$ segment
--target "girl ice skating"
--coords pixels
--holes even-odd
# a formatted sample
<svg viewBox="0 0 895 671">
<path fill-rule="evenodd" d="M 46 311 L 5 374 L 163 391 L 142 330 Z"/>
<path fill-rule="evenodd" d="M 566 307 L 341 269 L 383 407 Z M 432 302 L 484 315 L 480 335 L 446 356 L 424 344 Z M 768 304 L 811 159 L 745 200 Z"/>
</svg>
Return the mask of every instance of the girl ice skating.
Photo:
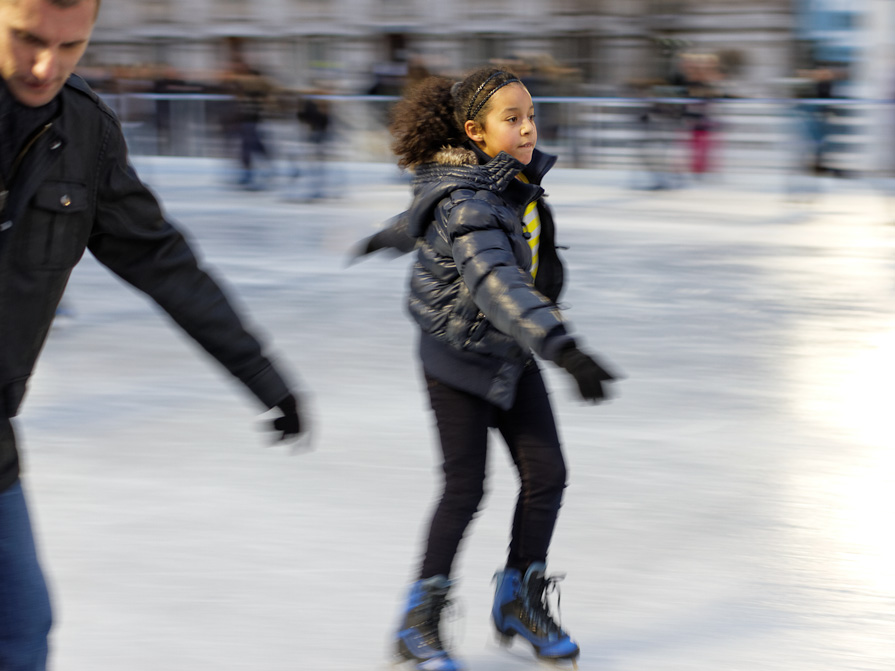
<svg viewBox="0 0 895 671">
<path fill-rule="evenodd" d="M 454 671 L 463 667 L 444 646 L 438 626 L 449 597 L 453 562 L 462 538 L 483 497 L 489 428 L 499 429 L 518 471 L 521 485 L 513 519 L 508 555 L 504 567 L 497 574 L 492 620 L 500 637 L 507 642 L 519 635 L 541 659 L 575 662 L 580 648 L 554 619 L 547 597 L 557 581 L 546 572 L 547 554 L 566 483 L 566 468 L 547 391 L 535 357 L 558 364 L 574 377 L 583 398 L 596 403 L 606 397 L 604 385 L 614 377 L 580 348 L 569 332 L 557 306 L 565 275 L 556 248 L 553 216 L 544 202 L 541 180 L 557 159 L 536 150 L 537 133 L 531 96 L 518 77 L 505 70 L 486 66 L 471 73 L 459 83 L 433 76 L 411 89 L 395 107 L 390 128 L 400 165 L 413 173 L 413 200 L 409 209 L 384 230 L 362 243 L 361 255 L 386 247 L 418 251 L 410 278 L 409 311 L 420 328 L 419 352 L 443 457 L 444 489 L 431 521 L 419 573 L 411 587 L 394 643 L 397 656 L 424 671 Z"/>
</svg>

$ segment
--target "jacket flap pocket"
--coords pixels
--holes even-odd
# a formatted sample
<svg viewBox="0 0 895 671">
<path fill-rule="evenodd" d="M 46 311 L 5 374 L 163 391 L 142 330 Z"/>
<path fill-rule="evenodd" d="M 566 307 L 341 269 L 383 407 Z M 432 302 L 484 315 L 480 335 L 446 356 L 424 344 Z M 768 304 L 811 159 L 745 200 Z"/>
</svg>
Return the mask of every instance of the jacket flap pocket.
<svg viewBox="0 0 895 671">
<path fill-rule="evenodd" d="M 33 201 L 35 207 L 45 210 L 62 213 L 83 211 L 88 208 L 87 189 L 84 184 L 72 182 L 48 182 L 41 185 L 35 194 Z"/>
</svg>

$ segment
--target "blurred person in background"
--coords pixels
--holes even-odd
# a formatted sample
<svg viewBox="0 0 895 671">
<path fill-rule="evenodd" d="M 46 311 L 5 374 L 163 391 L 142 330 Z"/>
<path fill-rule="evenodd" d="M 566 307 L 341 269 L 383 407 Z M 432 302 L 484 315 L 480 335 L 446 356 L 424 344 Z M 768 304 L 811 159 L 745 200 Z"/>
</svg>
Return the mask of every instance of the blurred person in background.
<svg viewBox="0 0 895 671">
<path fill-rule="evenodd" d="M 326 163 L 331 135 L 332 117 L 330 101 L 325 97 L 326 91 L 322 88 L 308 91 L 299 96 L 296 117 L 302 126 L 306 128 L 306 138 L 311 147 L 311 163 L 306 171 L 308 177 L 310 190 L 309 197 L 313 199 L 325 198 L 327 188 L 327 168 Z"/>
<path fill-rule="evenodd" d="M 679 69 L 673 84 L 679 88 L 683 95 L 694 102 L 686 105 L 683 117 L 689 129 L 688 143 L 690 151 L 689 171 L 696 176 L 703 176 L 715 167 L 715 148 L 719 126 L 712 109 L 712 101 L 722 95 L 720 87 L 723 75 L 718 56 L 714 54 L 685 53 L 680 56 Z"/>
<path fill-rule="evenodd" d="M 178 111 L 176 104 L 173 104 L 173 98 L 178 95 L 203 93 L 203 86 L 197 82 L 189 81 L 185 75 L 172 66 L 168 65 L 158 65 L 155 69 L 152 85 L 152 92 L 159 96 L 155 102 L 155 123 L 157 138 L 157 152 L 161 155 L 176 155 L 184 141 L 181 133 L 174 133 L 177 127 L 173 120 Z"/>
<path fill-rule="evenodd" d="M 137 176 L 129 162 L 119 121 L 82 80 L 71 73 L 86 49 L 99 8 L 99 0 L 0 0 L 0 597 L 0 668 L 4 671 L 43 671 L 46 667 L 52 606 L 38 559 L 21 480 L 13 423 L 72 269 L 86 250 L 126 281 L 149 295 L 171 318 L 239 380 L 269 409 L 280 408 L 273 425 L 283 438 L 298 436 L 302 429 L 296 397 L 216 283 L 201 267 L 183 235 L 164 218 L 158 202 Z"/>
<path fill-rule="evenodd" d="M 257 168 L 259 159 L 270 165 L 272 161 L 272 153 L 263 133 L 262 125 L 265 117 L 276 99 L 277 88 L 272 81 L 258 70 L 247 63 L 242 54 L 237 41 L 231 44 L 232 55 L 230 64 L 223 76 L 224 89 L 233 95 L 234 100 L 232 125 L 239 144 L 239 158 L 241 170 L 237 183 L 247 189 L 254 190 L 265 188 L 264 177 Z"/>
<path fill-rule="evenodd" d="M 664 80 L 635 80 L 629 83 L 634 95 L 644 100 L 642 107 L 636 109 L 636 127 L 639 133 L 637 144 L 637 155 L 642 169 L 641 174 L 635 173 L 634 187 L 649 190 L 659 190 L 677 188 L 680 184 L 676 147 L 674 141 L 680 129 L 684 106 L 674 100 L 674 88 Z"/>
<path fill-rule="evenodd" d="M 835 97 L 835 87 L 840 75 L 834 67 L 819 65 L 815 67 L 798 71 L 800 85 L 797 90 L 797 96 L 801 101 L 797 106 L 797 111 L 801 119 L 805 146 L 801 163 L 805 172 L 812 175 L 839 174 L 828 164 L 827 157 L 831 124 L 835 113 L 831 103 Z"/>
<path fill-rule="evenodd" d="M 532 98 L 518 76 L 492 65 L 473 72 L 460 82 L 433 76 L 411 90 L 395 106 L 390 128 L 399 165 L 413 172 L 413 203 L 388 227 L 360 244 L 359 256 L 385 248 L 419 252 L 410 280 L 409 311 L 420 328 L 419 353 L 440 440 L 445 487 L 430 524 L 421 566 L 407 598 L 402 621 L 395 638 L 396 656 L 423 670 L 453 671 L 463 667 L 445 648 L 438 629 L 452 586 L 452 567 L 462 539 L 483 498 L 489 429 L 498 428 L 507 444 L 521 482 L 505 566 L 497 574 L 491 622 L 507 644 L 517 634 L 531 644 L 538 657 L 554 661 L 575 661 L 580 648 L 555 620 L 548 598 L 558 578 L 546 573 L 547 555 L 566 483 L 566 467 L 548 394 L 535 356 L 557 363 L 574 377 L 585 400 L 602 401 L 613 376 L 582 349 L 568 331 L 556 303 L 563 288 L 564 270 L 556 250 L 554 222 L 540 183 L 557 158 L 538 151 Z"/>
</svg>

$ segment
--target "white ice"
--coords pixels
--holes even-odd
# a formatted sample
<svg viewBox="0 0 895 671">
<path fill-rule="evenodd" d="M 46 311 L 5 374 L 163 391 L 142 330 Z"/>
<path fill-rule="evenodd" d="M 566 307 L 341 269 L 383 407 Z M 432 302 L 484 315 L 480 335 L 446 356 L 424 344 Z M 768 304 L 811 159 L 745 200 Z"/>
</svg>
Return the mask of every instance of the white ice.
<svg viewBox="0 0 895 671">
<path fill-rule="evenodd" d="M 895 228 L 887 194 L 858 182 L 828 181 L 809 201 L 793 202 L 773 180 L 717 178 L 674 191 L 640 192 L 612 172 L 556 170 L 547 183 L 568 265 L 567 317 L 586 345 L 626 375 L 613 402 L 595 407 L 576 401 L 570 377 L 545 364 L 570 468 L 570 483 L 549 559 L 550 571 L 563 572 L 561 621 L 580 643 L 582 671 L 888 671 L 895 667 L 895 414 Z M 302 670 L 367 671 L 386 667 L 401 602 L 419 559 L 420 541 L 438 483 L 436 449 L 414 352 L 414 329 L 403 308 L 409 258 L 376 257 L 347 267 L 350 246 L 408 203 L 408 187 L 392 166 L 363 164 L 335 166 L 342 197 L 307 202 L 285 187 L 247 193 L 227 185 L 227 165 L 205 160 L 143 159 L 137 166 L 304 390 L 313 428 L 311 449 L 271 446 L 256 402 L 149 303 L 88 257 L 77 268 L 66 298 L 76 317 L 52 330 L 18 424 L 26 470 L 24 479 L 56 612 L 51 661 L 56 671 Z M 525 648 L 498 649 L 488 621 L 492 574 L 503 561 L 516 484 L 501 441 L 493 437 L 489 494 L 455 565 L 461 618 L 451 627 L 456 654 L 474 671 L 536 668 Z"/>
</svg>

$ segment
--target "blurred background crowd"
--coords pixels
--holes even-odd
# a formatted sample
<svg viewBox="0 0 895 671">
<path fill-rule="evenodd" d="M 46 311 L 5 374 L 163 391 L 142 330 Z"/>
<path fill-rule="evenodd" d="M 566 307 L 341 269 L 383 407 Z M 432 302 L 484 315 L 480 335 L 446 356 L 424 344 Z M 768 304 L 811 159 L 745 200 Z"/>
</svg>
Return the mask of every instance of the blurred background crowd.
<svg viewBox="0 0 895 671">
<path fill-rule="evenodd" d="M 386 127 L 388 107 L 409 83 L 430 73 L 453 76 L 486 62 L 506 63 L 518 71 L 536 99 L 541 147 L 559 154 L 562 166 L 597 168 L 636 168 L 643 175 L 642 188 L 672 188 L 682 175 L 698 177 L 716 172 L 784 170 L 841 176 L 890 174 L 895 166 L 892 127 L 895 117 L 895 4 L 889 0 L 587 0 L 333 0 L 122 0 L 104 5 L 81 72 L 121 116 L 134 154 L 234 157 L 240 167 L 239 183 L 248 188 L 263 188 L 263 170 L 299 175 L 304 163 L 334 159 L 360 161 L 390 160 Z"/>
</svg>

